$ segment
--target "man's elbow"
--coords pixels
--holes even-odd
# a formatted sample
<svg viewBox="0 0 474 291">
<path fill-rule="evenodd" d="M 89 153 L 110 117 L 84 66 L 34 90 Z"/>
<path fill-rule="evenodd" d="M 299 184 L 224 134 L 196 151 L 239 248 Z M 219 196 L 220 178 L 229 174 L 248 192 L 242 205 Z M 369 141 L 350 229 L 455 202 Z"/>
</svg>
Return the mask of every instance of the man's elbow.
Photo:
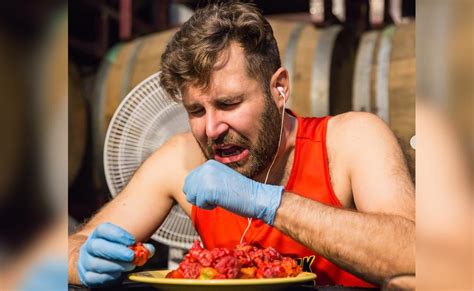
<svg viewBox="0 0 474 291">
<path fill-rule="evenodd" d="M 386 269 L 387 273 L 383 279 L 389 278 L 397 275 L 404 274 L 415 274 L 416 270 L 416 251 L 414 234 L 409 236 L 408 241 L 406 245 L 401 249 L 395 253 L 391 261 L 388 265 Z"/>
</svg>

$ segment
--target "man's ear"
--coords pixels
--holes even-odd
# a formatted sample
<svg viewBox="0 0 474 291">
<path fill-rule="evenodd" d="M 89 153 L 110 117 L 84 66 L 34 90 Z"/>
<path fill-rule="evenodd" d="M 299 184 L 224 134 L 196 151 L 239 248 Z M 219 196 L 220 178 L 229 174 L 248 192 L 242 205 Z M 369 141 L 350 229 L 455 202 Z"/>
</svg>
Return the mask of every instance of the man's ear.
<svg viewBox="0 0 474 291">
<path fill-rule="evenodd" d="M 285 68 L 281 67 L 272 75 L 270 82 L 270 90 L 273 98 L 279 107 L 283 107 L 284 103 L 286 103 L 289 97 L 289 79 L 288 72 Z"/>
</svg>

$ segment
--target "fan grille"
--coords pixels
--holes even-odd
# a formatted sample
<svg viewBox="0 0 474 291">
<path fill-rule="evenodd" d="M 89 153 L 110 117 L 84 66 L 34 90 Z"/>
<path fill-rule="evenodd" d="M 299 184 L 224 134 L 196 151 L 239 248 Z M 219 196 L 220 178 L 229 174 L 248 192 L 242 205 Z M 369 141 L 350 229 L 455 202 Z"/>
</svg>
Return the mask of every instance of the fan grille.
<svg viewBox="0 0 474 291">
<path fill-rule="evenodd" d="M 148 157 L 169 138 L 176 134 L 185 132 L 189 130 L 186 113 L 182 105 L 174 102 L 160 85 L 158 72 L 137 85 L 126 97 L 115 112 L 108 129 L 104 147 L 104 167 L 107 184 L 113 197 L 118 194 L 128 183 L 135 172 Z M 175 205 L 161 226 L 152 237 L 156 241 L 178 248 L 190 248 L 192 244 L 199 236 L 193 226 L 191 221 L 179 205 Z"/>
</svg>

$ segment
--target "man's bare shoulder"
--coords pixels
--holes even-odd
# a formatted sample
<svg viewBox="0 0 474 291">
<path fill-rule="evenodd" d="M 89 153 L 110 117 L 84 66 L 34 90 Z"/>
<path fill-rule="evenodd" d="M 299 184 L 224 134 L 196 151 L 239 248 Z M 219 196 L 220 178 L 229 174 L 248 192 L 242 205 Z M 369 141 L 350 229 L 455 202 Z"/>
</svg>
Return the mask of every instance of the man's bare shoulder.
<svg viewBox="0 0 474 291">
<path fill-rule="evenodd" d="M 381 118 L 376 115 L 372 113 L 366 112 L 347 112 L 335 116 L 330 119 L 328 123 L 328 132 L 333 138 L 342 139 L 352 138 L 359 137 L 376 133 L 385 132 L 390 130 L 386 124 Z"/>
<path fill-rule="evenodd" d="M 366 112 L 347 112 L 333 117 L 328 121 L 327 138 L 328 146 L 340 152 L 346 152 L 349 154 L 354 154 L 354 151 L 364 151 L 382 144 L 391 147 L 398 147 L 398 143 L 393 133 L 386 123 L 381 118 L 374 114 Z"/>
<path fill-rule="evenodd" d="M 351 165 L 355 164 L 354 156 L 362 154 L 365 146 L 361 144 L 366 143 L 364 135 L 366 130 L 372 131 L 375 129 L 367 129 L 367 127 L 378 127 L 377 123 L 382 122 L 378 117 L 372 114 L 363 112 L 349 112 L 337 115 L 329 119 L 327 127 L 326 140 L 327 155 L 331 181 L 334 191 L 344 207 L 349 208 L 355 208 L 353 197 L 353 190 L 351 184 Z"/>
<path fill-rule="evenodd" d="M 356 207 L 361 211 L 390 213 L 402 215 L 411 219 L 413 215 L 412 209 L 414 188 L 409 175 L 402 151 L 394 134 L 385 122 L 377 116 L 371 113 L 361 112 L 349 112 L 330 118 L 327 135 L 328 153 L 334 157 L 337 162 L 339 169 L 348 175 Z"/>
<path fill-rule="evenodd" d="M 175 135 L 168 140 L 150 156 L 149 161 L 159 167 L 171 167 L 185 171 L 189 171 L 205 162 L 205 159 L 193 135 L 189 131 L 184 133 Z"/>
</svg>

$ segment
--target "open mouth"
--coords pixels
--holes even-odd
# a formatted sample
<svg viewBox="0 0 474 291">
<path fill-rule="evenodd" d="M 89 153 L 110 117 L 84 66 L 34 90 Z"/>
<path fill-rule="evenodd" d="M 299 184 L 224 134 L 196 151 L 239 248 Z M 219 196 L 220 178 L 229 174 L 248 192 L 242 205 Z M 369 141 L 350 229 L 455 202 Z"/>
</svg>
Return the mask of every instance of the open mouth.
<svg viewBox="0 0 474 291">
<path fill-rule="evenodd" d="M 237 155 L 241 153 L 244 149 L 240 147 L 236 146 L 231 146 L 227 148 L 217 149 L 216 153 L 221 156 L 223 157 L 227 157 Z"/>
<path fill-rule="evenodd" d="M 249 153 L 248 149 L 246 149 L 242 147 L 234 145 L 226 145 L 224 146 L 215 146 L 214 149 L 215 154 L 214 156 L 215 160 L 220 162 L 223 163 L 227 163 L 236 162 L 241 160 L 247 157 Z"/>
</svg>

